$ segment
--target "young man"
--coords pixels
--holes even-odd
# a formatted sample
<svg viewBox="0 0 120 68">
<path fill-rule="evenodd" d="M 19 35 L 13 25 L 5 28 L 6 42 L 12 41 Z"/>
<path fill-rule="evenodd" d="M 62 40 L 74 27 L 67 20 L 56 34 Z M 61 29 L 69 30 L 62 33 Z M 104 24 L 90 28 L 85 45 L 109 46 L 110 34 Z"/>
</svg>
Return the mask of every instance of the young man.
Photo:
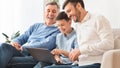
<svg viewBox="0 0 120 68">
<path fill-rule="evenodd" d="M 58 28 L 55 25 L 54 27 L 56 16 L 58 15 L 59 11 L 59 7 L 56 2 L 51 2 L 47 4 L 45 8 L 45 23 L 37 23 L 33 25 L 24 33 L 20 36 L 13 40 L 12 45 L 4 43 L 3 42 L 0 46 L 0 68 L 6 68 L 6 67 L 8 63 L 11 64 L 13 63 L 13 65 L 20 62 L 19 61 L 21 62 L 19 63 L 26 63 L 35 62 L 33 58 L 29 59 L 27 58 L 26 60 L 25 56 L 29 56 L 29 54 L 26 49 L 27 48 L 46 48 L 50 50 L 54 49 L 56 47 L 55 44 L 56 40 L 56 36 L 59 32 Z M 16 59 L 16 57 L 19 57 L 21 59 Z M 15 56 L 15 59 L 12 58 L 14 58 Z"/>
<path fill-rule="evenodd" d="M 85 10 L 85 8 L 83 0 L 66 0 L 64 3 L 63 8 L 67 14 L 69 18 L 70 18 L 76 22 L 75 28 L 77 36 L 77 40 L 78 42 L 79 48 L 76 48 L 72 50 L 69 54 L 69 59 L 72 61 L 74 61 L 78 59 L 79 57 L 79 67 L 77 68 L 100 68 L 100 66 L 103 54 L 107 51 L 114 48 L 114 42 L 112 32 L 110 25 L 108 21 L 105 17 L 100 15 L 96 15 L 92 14 Z"/>
<path fill-rule="evenodd" d="M 58 34 L 56 38 L 56 42 L 57 48 L 51 51 L 52 54 L 54 54 L 54 56 L 57 61 L 57 62 L 61 64 L 61 66 L 64 65 L 62 66 L 66 65 L 69 65 L 73 63 L 69 60 L 69 52 L 73 49 L 78 47 L 76 38 L 76 34 L 74 30 L 71 26 L 71 18 L 70 20 L 65 12 L 60 12 L 57 17 L 56 20 L 56 22 L 61 33 Z M 56 66 L 51 65 L 53 66 L 46 66 L 49 67 L 54 67 L 55 68 L 60 66 L 58 65 L 54 65 Z M 39 66 L 34 67 L 36 68 L 41 68 L 40 65 L 41 67 L 40 63 L 38 64 Z"/>
</svg>

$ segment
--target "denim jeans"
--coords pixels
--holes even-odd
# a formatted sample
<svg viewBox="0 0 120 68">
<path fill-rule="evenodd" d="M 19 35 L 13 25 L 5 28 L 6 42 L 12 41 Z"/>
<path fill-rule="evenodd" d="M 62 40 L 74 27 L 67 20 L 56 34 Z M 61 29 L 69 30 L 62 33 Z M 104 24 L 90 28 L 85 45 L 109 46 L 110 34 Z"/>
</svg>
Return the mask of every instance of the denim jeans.
<svg viewBox="0 0 120 68">
<path fill-rule="evenodd" d="M 42 62 L 37 63 L 34 67 L 35 68 L 50 68 L 48 67 L 53 68 L 68 68 L 72 66 L 77 66 L 75 65 L 70 65 L 73 63 L 65 64 L 55 64 Z"/>
<path fill-rule="evenodd" d="M 34 58 L 30 56 L 27 56 L 23 57 L 13 57 L 9 63 L 8 63 L 7 67 L 10 68 L 33 68 L 36 63 L 37 65 L 37 61 L 34 59 L 32 59 Z"/>
<path fill-rule="evenodd" d="M 50 63 L 43 62 L 39 62 L 33 67 L 36 68 L 42 68 L 46 66 L 53 65 Z"/>
<path fill-rule="evenodd" d="M 59 65 L 49 66 L 43 67 L 46 68 L 100 68 L 101 63 L 100 65 L 100 63 L 96 63 L 94 64 L 81 66 L 71 65 Z"/>
<path fill-rule="evenodd" d="M 37 62 L 35 61 L 34 60 L 34 59 L 30 57 L 25 57 L 25 55 L 24 55 L 20 52 L 17 50 L 15 49 L 17 48 L 15 48 L 9 44 L 3 43 L 1 44 L 0 45 L 0 68 L 7 68 L 5 67 L 9 64 L 10 64 L 14 63 L 12 64 L 17 63 L 21 63 L 25 62 L 23 63 L 29 62 L 27 63 L 32 62 Z"/>
</svg>

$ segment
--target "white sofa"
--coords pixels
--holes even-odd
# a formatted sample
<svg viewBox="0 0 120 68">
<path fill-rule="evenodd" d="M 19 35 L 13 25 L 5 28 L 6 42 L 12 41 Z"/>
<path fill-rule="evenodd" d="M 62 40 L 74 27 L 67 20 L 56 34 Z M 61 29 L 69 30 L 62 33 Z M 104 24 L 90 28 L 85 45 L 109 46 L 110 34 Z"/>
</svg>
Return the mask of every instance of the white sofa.
<svg viewBox="0 0 120 68">
<path fill-rule="evenodd" d="M 120 29 L 113 29 L 114 41 L 114 49 L 106 52 L 103 56 L 102 63 L 101 64 L 101 68 L 120 68 Z"/>
</svg>

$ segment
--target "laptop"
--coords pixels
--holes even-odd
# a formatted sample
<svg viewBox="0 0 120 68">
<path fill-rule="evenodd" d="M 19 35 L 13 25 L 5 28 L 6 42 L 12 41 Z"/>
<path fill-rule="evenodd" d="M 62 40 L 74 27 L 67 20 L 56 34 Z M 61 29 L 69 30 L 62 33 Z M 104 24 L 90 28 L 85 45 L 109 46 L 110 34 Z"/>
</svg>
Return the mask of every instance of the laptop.
<svg viewBox="0 0 120 68">
<path fill-rule="evenodd" d="M 28 52 L 30 53 L 32 57 L 39 61 L 53 64 L 60 64 L 58 63 L 57 62 L 54 57 L 54 56 L 50 51 L 50 50 L 43 48 L 27 48 Z"/>
</svg>

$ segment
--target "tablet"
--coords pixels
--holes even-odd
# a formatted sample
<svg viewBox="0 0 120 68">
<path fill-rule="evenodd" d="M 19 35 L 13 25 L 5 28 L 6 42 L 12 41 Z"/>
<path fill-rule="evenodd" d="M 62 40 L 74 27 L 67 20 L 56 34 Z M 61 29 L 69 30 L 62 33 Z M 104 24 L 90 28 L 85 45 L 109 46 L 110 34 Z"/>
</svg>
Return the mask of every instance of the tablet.
<svg viewBox="0 0 120 68">
<path fill-rule="evenodd" d="M 50 51 L 50 50 L 43 48 L 27 48 L 28 52 L 32 55 L 30 56 L 34 56 L 32 57 L 39 61 L 49 63 L 57 64 L 57 62 L 54 57 L 54 56 Z"/>
</svg>

